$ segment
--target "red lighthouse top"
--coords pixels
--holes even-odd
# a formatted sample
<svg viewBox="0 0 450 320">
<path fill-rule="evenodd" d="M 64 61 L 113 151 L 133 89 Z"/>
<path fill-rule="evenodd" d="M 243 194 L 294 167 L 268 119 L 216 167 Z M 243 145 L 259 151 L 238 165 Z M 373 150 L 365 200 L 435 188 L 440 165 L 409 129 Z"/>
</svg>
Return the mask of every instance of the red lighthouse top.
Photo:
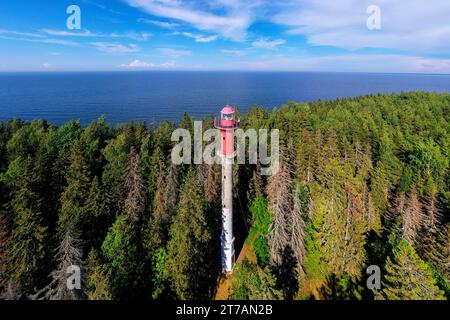
<svg viewBox="0 0 450 320">
<path fill-rule="evenodd" d="M 234 114 L 235 110 L 234 112 L 234 108 L 228 105 L 227 105 L 221 110 L 221 114 Z"/>
<path fill-rule="evenodd" d="M 235 119 L 235 112 L 234 108 L 228 105 L 227 105 L 221 110 L 220 115 L 220 119 L 216 118 L 214 124 L 215 128 L 224 130 L 225 129 L 235 129 L 240 127 L 240 121 Z"/>
<path fill-rule="evenodd" d="M 220 119 L 216 118 L 214 122 L 214 127 L 218 129 L 222 130 L 222 137 L 221 154 L 224 156 L 233 156 L 234 153 L 233 148 L 233 142 L 234 130 L 240 127 L 240 121 L 235 119 L 235 111 L 233 107 L 227 105 L 220 111 Z"/>
</svg>

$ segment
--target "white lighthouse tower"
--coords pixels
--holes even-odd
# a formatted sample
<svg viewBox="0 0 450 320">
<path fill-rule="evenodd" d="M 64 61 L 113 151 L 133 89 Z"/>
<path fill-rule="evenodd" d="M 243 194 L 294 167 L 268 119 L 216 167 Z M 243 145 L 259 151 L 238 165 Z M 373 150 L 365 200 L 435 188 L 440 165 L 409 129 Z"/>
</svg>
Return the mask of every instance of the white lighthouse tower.
<svg viewBox="0 0 450 320">
<path fill-rule="evenodd" d="M 220 154 L 222 161 L 222 214 L 221 218 L 222 222 L 221 245 L 221 256 L 222 272 L 226 274 L 232 273 L 233 266 L 235 259 L 233 225 L 233 165 L 235 153 L 234 152 L 234 130 L 240 127 L 240 122 L 235 119 L 235 111 L 231 106 L 227 105 L 221 110 L 220 119 L 215 118 L 215 128 L 220 129 L 222 133 L 221 149 Z"/>
</svg>

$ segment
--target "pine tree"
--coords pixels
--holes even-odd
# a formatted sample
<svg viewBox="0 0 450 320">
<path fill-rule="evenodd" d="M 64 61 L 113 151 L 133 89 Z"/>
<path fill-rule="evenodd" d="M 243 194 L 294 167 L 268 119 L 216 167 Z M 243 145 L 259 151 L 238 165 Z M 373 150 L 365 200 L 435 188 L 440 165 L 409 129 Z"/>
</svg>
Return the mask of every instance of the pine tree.
<svg viewBox="0 0 450 320">
<path fill-rule="evenodd" d="M 383 295 L 387 300 L 444 300 L 443 292 L 437 286 L 433 274 L 428 265 L 419 258 L 412 246 L 403 239 L 394 250 L 392 260 L 389 256 L 385 268 L 386 271 L 384 284 Z"/>
<path fill-rule="evenodd" d="M 282 293 L 276 289 L 276 279 L 268 267 L 264 268 L 259 267 L 257 264 L 252 263 L 245 258 L 243 261 L 236 264 L 232 281 L 232 294 L 231 298 L 235 300 L 277 300 L 282 299 Z"/>
<path fill-rule="evenodd" d="M 280 161 L 280 168 L 278 172 L 270 177 L 267 187 L 269 203 L 269 208 L 273 216 L 273 221 L 270 227 L 269 240 L 271 262 L 276 268 L 278 275 L 278 284 L 284 292 L 286 297 L 291 298 L 296 292 L 298 288 L 298 275 L 303 272 L 303 266 L 305 254 L 305 230 L 304 213 L 307 212 L 304 201 L 300 198 L 300 186 L 292 183 L 290 164 L 293 158 L 292 148 L 288 146 L 283 161 Z"/>
<path fill-rule="evenodd" d="M 268 209 L 267 200 L 263 196 L 259 196 L 253 200 L 250 207 L 250 211 L 252 215 L 253 224 L 250 230 L 248 238 L 250 239 L 254 239 L 253 248 L 258 259 L 258 264 L 262 266 L 266 266 L 269 264 L 270 256 L 268 241 L 269 226 L 271 225 L 272 221 L 272 216 Z"/>
<path fill-rule="evenodd" d="M 402 228 L 403 238 L 412 245 L 416 245 L 419 235 L 424 223 L 424 218 L 421 204 L 418 197 L 415 187 L 411 192 L 411 193 L 405 206 L 403 210 L 401 210 L 402 214 L 402 221 L 403 219 Z"/>
<path fill-rule="evenodd" d="M 170 200 L 166 196 L 165 176 L 164 171 L 164 167 L 160 164 L 160 171 L 157 180 L 155 195 L 153 201 L 153 206 L 147 232 L 147 239 L 146 248 L 148 252 L 150 261 L 152 259 L 158 248 L 166 245 L 168 234 L 168 230 L 170 225 L 168 212 L 166 202 Z"/>
<path fill-rule="evenodd" d="M 130 153 L 127 166 L 123 178 L 122 189 L 125 196 L 123 207 L 125 212 L 129 215 L 131 221 L 137 225 L 142 221 L 145 209 L 145 203 L 144 182 L 141 171 L 140 164 L 140 156 L 132 146 Z"/>
<path fill-rule="evenodd" d="M 143 267 L 141 257 L 140 248 L 138 247 L 135 229 L 130 217 L 126 215 L 120 215 L 115 221 L 104 241 L 101 248 L 101 253 L 104 260 L 107 272 L 109 286 L 111 294 L 114 299 L 131 299 L 140 295 L 144 280 L 141 278 Z"/>
<path fill-rule="evenodd" d="M 299 145 L 297 148 L 295 163 L 295 169 L 296 175 L 300 180 L 308 182 L 312 182 L 315 178 L 318 161 L 318 155 L 315 144 L 310 131 L 306 129 L 303 129 L 301 137 L 299 141 Z"/>
<path fill-rule="evenodd" d="M 291 182 L 292 184 L 290 169 L 289 165 L 284 161 L 280 160 L 280 166 L 278 172 L 269 178 L 266 190 L 268 197 L 269 210 L 270 210 L 273 216 L 273 221 L 270 227 L 269 242 L 271 261 L 276 265 L 281 265 L 283 260 L 283 253 L 286 247 L 290 242 L 288 229 L 290 225 L 289 224 L 288 217 L 292 209 Z"/>
<path fill-rule="evenodd" d="M 203 189 L 201 183 L 192 169 L 190 169 L 187 174 L 181 191 L 179 204 L 177 212 L 170 230 L 170 234 L 171 238 L 168 244 L 167 259 L 167 264 L 172 288 L 176 295 L 180 299 L 190 299 L 204 297 L 208 297 L 212 277 L 210 252 L 211 244 L 211 230 L 209 230 L 209 222 L 206 214 L 207 205 L 202 191 Z"/>
<path fill-rule="evenodd" d="M 59 245 L 55 259 L 58 263 L 58 267 L 51 274 L 51 282 L 45 287 L 32 296 L 33 299 L 68 300 L 79 300 L 83 299 L 85 295 L 84 288 L 84 279 L 82 269 L 83 265 L 81 245 L 81 241 L 78 234 L 72 225 L 67 224 L 61 244 Z M 68 286 L 68 274 L 72 267 L 80 269 L 80 283 L 81 287 L 70 289 Z"/>
<path fill-rule="evenodd" d="M 424 210 L 423 217 L 423 224 L 417 240 L 417 251 L 420 257 L 426 261 L 430 261 L 443 275 L 450 275 L 450 265 L 448 265 L 449 253 L 447 249 L 447 244 L 448 240 L 440 206 L 436 191 L 432 191 L 428 196 L 426 200 L 423 200 L 422 205 Z"/>
<path fill-rule="evenodd" d="M 95 175 L 90 186 L 89 193 L 83 207 L 84 218 L 81 222 L 82 227 L 81 230 L 84 230 L 83 240 L 88 253 L 91 247 L 99 247 L 103 241 L 105 237 L 109 227 L 113 221 L 113 218 L 109 212 L 107 212 L 105 202 L 106 201 L 103 188 L 100 184 L 98 179 Z"/>
<path fill-rule="evenodd" d="M 87 280 L 88 296 L 88 300 L 111 300 L 112 298 L 111 294 L 109 290 L 109 285 L 108 281 L 107 270 L 105 266 L 101 264 L 100 259 L 96 250 L 92 249 L 89 253 L 88 258 L 87 268 L 88 276 Z"/>
<path fill-rule="evenodd" d="M 306 233 L 305 217 L 308 211 L 308 203 L 307 194 L 305 188 L 307 187 L 295 183 L 293 190 L 293 207 L 291 212 L 288 217 L 289 230 L 290 240 L 289 242 L 292 249 L 295 257 L 297 261 L 297 273 L 303 273 L 303 268 L 304 260 L 306 253 L 305 241 Z"/>
<path fill-rule="evenodd" d="M 9 228 L 7 222 L 7 217 L 5 213 L 0 211 L 0 287 L 2 286 L 5 276 L 8 259 L 9 252 L 8 252 L 10 240 L 10 235 Z"/>
<path fill-rule="evenodd" d="M 365 260 L 365 234 L 366 224 L 364 220 L 364 212 L 362 194 L 356 186 L 358 181 L 354 177 L 352 164 L 345 163 L 339 152 L 335 131 L 331 130 L 321 153 L 320 163 L 317 182 L 310 186 L 314 206 L 313 209 L 312 222 L 309 227 L 308 244 L 310 251 L 307 258 L 309 267 L 308 273 L 323 279 L 333 275 L 338 278 L 349 276 L 354 282 L 360 278 L 362 266 Z"/>
<path fill-rule="evenodd" d="M 60 233 L 64 232 L 67 224 L 71 224 L 76 228 L 80 226 L 80 224 L 85 218 L 84 206 L 90 190 L 90 173 L 84 155 L 84 148 L 82 140 L 78 140 L 73 146 L 71 150 L 70 165 L 66 176 L 67 182 L 67 186 L 61 196 L 61 209 L 58 222 Z"/>
<path fill-rule="evenodd" d="M 206 175 L 204 172 L 204 193 L 209 203 L 214 204 L 218 202 L 220 198 L 220 191 L 218 186 L 220 185 L 220 184 L 217 178 L 218 177 L 216 168 L 218 167 L 215 165 L 208 165 L 207 163 L 204 167 L 206 168 Z"/>
<path fill-rule="evenodd" d="M 164 166 L 160 165 L 159 168 L 160 169 L 157 181 L 155 196 L 153 203 L 153 207 L 152 218 L 162 229 L 166 228 L 167 224 L 169 224 L 169 219 L 167 209 L 166 201 L 170 200 L 165 196 L 170 196 L 166 192 L 166 179 L 165 175 Z M 165 238 L 166 234 L 162 230 L 158 230 L 158 236 Z"/>
<path fill-rule="evenodd" d="M 33 183 L 35 179 L 33 176 L 31 159 L 28 159 L 26 166 L 24 175 L 21 176 L 17 186 L 18 190 L 15 193 L 10 205 L 15 218 L 14 227 L 12 231 L 11 244 L 7 268 L 8 279 L 16 284 L 16 291 L 20 295 L 29 293 L 41 284 L 41 272 L 43 268 L 43 263 L 46 256 L 46 237 L 47 228 L 43 223 L 42 214 L 39 209 L 40 199 L 33 190 Z"/>
<path fill-rule="evenodd" d="M 172 219 L 175 214 L 176 209 L 179 199 L 179 176 L 176 165 L 170 161 L 168 166 L 167 173 L 165 180 L 164 197 L 165 201 L 167 218 L 163 220 L 167 226 L 170 225 Z"/>
<path fill-rule="evenodd" d="M 127 161 L 129 156 L 130 146 L 127 142 L 127 138 L 125 132 L 119 132 L 114 138 L 110 140 L 102 151 L 104 157 L 107 162 L 103 169 L 102 178 L 102 183 L 104 187 L 105 195 L 105 206 L 110 215 L 114 217 L 121 214 L 121 200 L 123 200 L 120 188 L 120 185 L 123 180 L 123 176 L 127 165 Z"/>
<path fill-rule="evenodd" d="M 259 161 L 257 159 L 257 163 L 252 173 L 252 176 L 249 185 L 248 195 L 247 197 L 250 203 L 259 197 L 264 195 L 264 182 L 261 173 L 261 165 Z"/>
</svg>

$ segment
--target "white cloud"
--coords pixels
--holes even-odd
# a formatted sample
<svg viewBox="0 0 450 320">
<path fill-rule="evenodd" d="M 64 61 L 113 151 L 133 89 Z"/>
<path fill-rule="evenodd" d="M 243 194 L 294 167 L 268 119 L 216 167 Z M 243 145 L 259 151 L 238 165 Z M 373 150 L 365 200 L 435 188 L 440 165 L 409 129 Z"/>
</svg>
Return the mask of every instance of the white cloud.
<svg viewBox="0 0 450 320">
<path fill-rule="evenodd" d="M 289 34 L 297 34 L 306 36 L 309 44 L 332 46 L 354 50 L 364 48 L 382 48 L 420 53 L 440 52 L 450 50 L 450 27 L 449 23 L 450 7 L 450 0 L 434 0 L 430 2 L 419 0 L 378 0 L 374 2 L 370 0 L 287 0 L 278 6 L 278 12 L 271 21 L 287 26 Z M 381 10 L 381 30 L 367 30 L 366 23 L 369 16 L 366 12 L 368 5 L 377 4 Z"/>
<path fill-rule="evenodd" d="M 120 43 L 102 42 L 92 42 L 90 44 L 97 48 L 100 51 L 108 53 L 132 53 L 137 52 L 140 50 L 138 46 L 134 44 L 125 45 Z"/>
<path fill-rule="evenodd" d="M 418 56 L 407 56 L 396 54 L 379 54 L 373 55 L 351 54 L 339 55 L 316 57 L 274 57 L 270 59 L 266 59 L 247 61 L 233 61 L 225 67 L 233 69 L 258 70 L 297 71 L 308 71 L 339 72 L 343 71 L 350 72 L 387 72 L 410 73 L 450 73 L 450 59 L 426 58 Z"/>
<path fill-rule="evenodd" d="M 122 15 L 122 13 L 118 11 L 111 9 L 101 4 L 99 4 L 95 2 L 90 1 L 90 4 L 92 4 L 101 9 L 114 14 Z"/>
<path fill-rule="evenodd" d="M 174 61 L 170 61 L 160 64 L 156 64 L 145 62 L 138 59 L 134 60 L 128 64 L 123 64 L 119 66 L 122 68 L 138 69 L 155 68 L 162 69 L 169 68 L 173 68 L 177 66 L 175 62 Z"/>
<path fill-rule="evenodd" d="M 253 19 L 251 8 L 255 5 L 248 2 L 233 0 L 216 0 L 211 2 L 205 1 L 177 0 L 124 0 L 130 5 L 140 9 L 152 15 L 167 18 L 179 20 L 189 24 L 200 30 L 217 33 L 226 38 L 234 40 L 241 41 L 246 38 L 247 29 L 251 24 Z M 206 11 L 205 9 L 209 7 L 214 7 L 215 11 L 220 9 L 221 14 Z"/>
<path fill-rule="evenodd" d="M 30 38 L 18 37 L 4 36 L 0 35 L 0 39 L 15 41 L 24 42 L 38 43 L 51 44 L 55 44 L 67 46 L 77 46 L 80 44 L 79 43 L 72 41 L 56 39 L 46 38 Z"/>
<path fill-rule="evenodd" d="M 44 69 L 48 69 L 52 68 L 52 65 L 48 63 L 43 63 L 42 66 Z"/>
<path fill-rule="evenodd" d="M 62 30 L 42 29 L 41 31 L 49 35 L 58 36 L 62 36 L 81 37 L 96 37 L 97 35 L 88 30 L 84 30 L 79 32 L 75 32 L 63 30 Z"/>
<path fill-rule="evenodd" d="M 42 29 L 43 32 L 49 35 L 55 36 L 78 37 L 104 38 L 122 38 L 129 39 L 137 41 L 146 41 L 152 35 L 148 33 L 134 33 L 132 32 L 123 34 L 117 33 L 104 34 L 100 33 L 94 33 L 88 30 L 84 30 L 79 32 L 75 32 L 71 31 L 62 30 Z"/>
<path fill-rule="evenodd" d="M 187 56 L 191 55 L 191 51 L 187 50 L 178 50 L 170 48 L 158 48 L 157 51 L 161 54 L 165 56 L 169 56 L 175 58 L 184 57 L 182 56 Z"/>
<path fill-rule="evenodd" d="M 278 39 L 270 41 L 270 40 L 265 39 L 261 39 L 252 43 L 252 47 L 256 48 L 269 49 L 274 49 L 279 46 L 287 42 L 283 39 Z"/>
<path fill-rule="evenodd" d="M 181 24 L 170 22 L 160 21 L 143 18 L 139 18 L 141 19 L 138 19 L 138 22 L 149 24 L 157 26 L 161 28 L 169 29 L 173 29 L 179 27 L 180 25 Z"/>
<path fill-rule="evenodd" d="M 195 42 L 202 43 L 206 43 L 214 41 L 218 39 L 218 36 L 216 35 L 212 35 L 208 36 L 199 34 L 196 34 L 188 32 L 175 32 L 172 34 L 177 35 L 182 35 L 186 37 L 191 38 L 195 40 Z"/>
<path fill-rule="evenodd" d="M 221 50 L 222 53 L 237 57 L 242 57 L 247 55 L 248 53 L 248 51 L 247 50 L 229 49 L 225 49 Z"/>
<path fill-rule="evenodd" d="M 124 64 L 120 65 L 120 67 L 129 68 L 147 68 L 154 67 L 155 65 L 150 63 L 144 62 L 137 59 L 128 64 Z"/>
<path fill-rule="evenodd" d="M 44 37 L 43 35 L 35 33 L 23 32 L 12 30 L 10 30 L 0 29 L 0 34 L 12 35 L 16 36 L 29 37 L 36 38 L 40 38 Z"/>
</svg>

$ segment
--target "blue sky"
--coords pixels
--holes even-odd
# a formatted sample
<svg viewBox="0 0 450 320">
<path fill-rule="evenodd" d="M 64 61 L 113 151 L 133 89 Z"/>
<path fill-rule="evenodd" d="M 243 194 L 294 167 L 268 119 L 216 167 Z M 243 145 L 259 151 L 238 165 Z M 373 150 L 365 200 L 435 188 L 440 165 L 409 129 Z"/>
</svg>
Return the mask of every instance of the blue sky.
<svg viewBox="0 0 450 320">
<path fill-rule="evenodd" d="M 114 70 L 241 70 L 264 71 L 328 71 L 450 73 L 450 0 L 423 1 L 419 0 L 258 0 L 251 1 L 237 0 L 107 0 L 53 0 L 35 1 L 16 0 L 0 2 L 0 71 L 91 71 Z M 69 15 L 65 11 L 72 4 L 81 8 L 81 30 L 69 30 L 65 24 Z M 366 13 L 369 5 L 376 5 L 380 10 L 380 30 L 369 30 L 366 23 L 372 12 Z"/>
</svg>

